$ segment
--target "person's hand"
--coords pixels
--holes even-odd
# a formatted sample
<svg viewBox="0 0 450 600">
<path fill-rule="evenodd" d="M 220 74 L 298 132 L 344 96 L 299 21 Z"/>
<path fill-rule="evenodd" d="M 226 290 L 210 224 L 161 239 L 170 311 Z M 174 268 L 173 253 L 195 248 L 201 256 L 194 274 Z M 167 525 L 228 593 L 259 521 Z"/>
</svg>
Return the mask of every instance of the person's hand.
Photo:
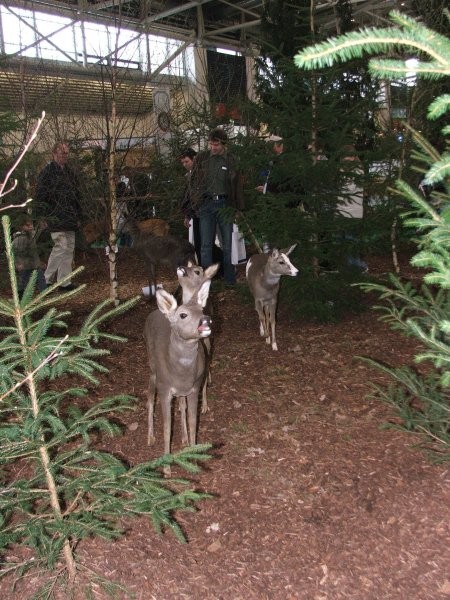
<svg viewBox="0 0 450 600">
<path fill-rule="evenodd" d="M 257 186 L 256 186 L 255 190 L 259 192 L 263 192 L 264 190 L 264 185 L 259 185 Z"/>
<path fill-rule="evenodd" d="M 184 220 L 184 226 L 188 228 L 190 227 L 190 219 L 187 217 L 185 217 Z"/>
</svg>

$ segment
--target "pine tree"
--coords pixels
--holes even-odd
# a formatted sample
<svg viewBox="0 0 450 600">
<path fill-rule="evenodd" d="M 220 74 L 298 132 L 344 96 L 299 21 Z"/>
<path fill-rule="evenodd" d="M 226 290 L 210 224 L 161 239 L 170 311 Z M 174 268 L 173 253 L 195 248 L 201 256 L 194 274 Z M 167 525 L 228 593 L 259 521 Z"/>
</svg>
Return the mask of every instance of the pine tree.
<svg viewBox="0 0 450 600">
<path fill-rule="evenodd" d="M 402 419 L 401 428 L 425 434 L 423 446 L 433 452 L 434 460 L 450 460 L 450 405 L 450 206 L 450 153 L 448 147 L 449 125 L 443 125 L 442 134 L 447 140 L 446 149 L 441 153 L 416 131 L 412 131 L 417 147 L 414 157 L 425 172 L 425 182 L 432 186 L 441 185 L 441 190 L 434 189 L 429 202 L 402 179 L 396 183 L 397 192 L 412 206 L 404 216 L 405 226 L 413 229 L 418 236 L 418 253 L 413 256 L 410 264 L 425 269 L 422 286 L 418 289 L 394 276 L 390 277 L 390 285 L 364 284 L 364 289 L 378 292 L 385 303 L 377 308 L 382 311 L 384 320 L 394 328 L 420 341 L 423 347 L 415 357 L 415 362 L 423 367 L 420 371 L 406 366 L 392 368 L 374 361 L 368 361 L 390 375 L 394 383 L 389 388 L 375 387 L 380 398 L 397 408 Z M 426 81 L 443 80 L 450 75 L 450 41 L 446 37 L 435 32 L 406 15 L 393 11 L 390 15 L 395 27 L 382 29 L 372 28 L 348 34 L 305 49 L 294 58 L 298 67 L 309 69 L 329 65 L 338 60 L 344 61 L 367 54 L 376 54 L 381 57 L 369 60 L 369 68 L 375 76 L 386 79 L 405 77 L 410 69 L 403 58 L 391 59 L 383 58 L 386 52 L 393 49 L 408 56 L 413 52 L 417 55 L 416 75 Z M 428 110 L 428 119 L 437 120 L 449 112 L 450 95 L 444 94 L 434 99 Z M 446 10 L 447 21 L 450 15 Z"/>
<path fill-rule="evenodd" d="M 347 163 L 344 172 L 342 160 L 349 146 L 356 148 L 363 164 L 367 165 L 372 161 L 374 132 L 373 119 L 377 89 L 359 60 L 350 65 L 329 70 L 316 68 L 311 74 L 298 74 L 292 59 L 298 49 L 321 37 L 308 3 L 295 4 L 281 0 L 267 4 L 262 26 L 261 54 L 257 61 L 257 102 L 254 107 L 255 120 L 266 124 L 267 132 L 283 137 L 285 149 L 282 159 L 276 162 L 271 170 L 270 177 L 278 193 L 262 195 L 254 192 L 259 171 L 264 171 L 273 159 L 268 151 L 254 150 L 262 145 L 251 144 L 245 160 L 246 164 L 253 147 L 253 161 L 245 171 L 250 201 L 246 215 L 253 231 L 259 240 L 283 247 L 295 241 L 299 244 L 293 259 L 302 272 L 302 278 L 285 282 L 282 293 L 302 316 L 308 315 L 326 319 L 335 317 L 350 307 L 360 308 L 360 295 L 348 283 L 362 278 L 360 272 L 347 266 L 347 256 L 364 251 L 364 220 L 343 218 L 338 209 L 345 185 L 344 180 L 349 178 L 363 187 L 367 187 L 368 167 L 360 174 L 354 164 Z M 350 3 L 341 1 L 336 25 L 342 28 L 352 26 Z"/>
</svg>

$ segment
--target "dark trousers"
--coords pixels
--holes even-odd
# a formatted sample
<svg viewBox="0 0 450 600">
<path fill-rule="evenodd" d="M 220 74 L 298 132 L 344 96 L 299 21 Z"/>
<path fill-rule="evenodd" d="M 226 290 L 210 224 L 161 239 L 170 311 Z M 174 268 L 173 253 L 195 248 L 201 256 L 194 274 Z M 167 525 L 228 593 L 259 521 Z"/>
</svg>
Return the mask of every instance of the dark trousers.
<svg viewBox="0 0 450 600">
<path fill-rule="evenodd" d="M 194 245 L 197 258 L 201 265 L 201 240 L 200 225 L 200 221 L 199 217 L 193 217 L 192 219 L 193 233 Z M 218 272 L 218 276 L 223 276 L 223 253 L 221 248 L 220 248 L 214 243 L 212 251 L 212 263 L 220 263 L 220 267 Z"/>
<path fill-rule="evenodd" d="M 25 269 L 18 272 L 18 287 L 19 295 L 21 296 L 27 285 L 30 279 L 34 269 Z M 36 269 L 38 273 L 37 280 L 37 287 L 40 292 L 46 289 L 47 285 L 44 275 L 44 270 L 41 268 Z"/>
<path fill-rule="evenodd" d="M 221 235 L 223 258 L 223 264 L 224 278 L 227 283 L 232 284 L 236 283 L 236 277 L 235 268 L 231 261 L 231 249 L 233 224 L 225 220 L 223 216 L 220 212 L 226 205 L 226 199 L 209 199 L 199 208 L 199 216 L 201 240 L 201 249 L 200 258 L 202 267 L 205 268 L 213 264 L 213 251 L 217 227 Z"/>
</svg>

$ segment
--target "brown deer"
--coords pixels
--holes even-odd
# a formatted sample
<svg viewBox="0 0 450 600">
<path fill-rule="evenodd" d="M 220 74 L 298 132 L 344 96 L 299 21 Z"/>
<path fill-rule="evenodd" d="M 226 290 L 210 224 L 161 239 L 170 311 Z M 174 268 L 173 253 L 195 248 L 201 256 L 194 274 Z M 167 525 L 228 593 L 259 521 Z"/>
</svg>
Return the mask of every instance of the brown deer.
<svg viewBox="0 0 450 600">
<path fill-rule="evenodd" d="M 92 243 L 102 236 L 107 238 L 110 225 L 106 220 L 99 220 L 86 223 L 83 227 L 83 232 L 85 241 L 88 245 Z M 157 218 L 153 218 L 137 222 L 138 229 L 145 233 L 151 233 L 157 236 L 164 236 L 169 234 L 169 225 L 165 220 Z"/>
<path fill-rule="evenodd" d="M 160 265 L 165 265 L 171 267 L 175 273 L 178 266 L 187 265 L 189 261 L 194 264 L 197 263 L 194 246 L 184 239 L 170 235 L 161 236 L 157 236 L 150 232 L 141 231 L 136 221 L 132 219 L 128 219 L 123 227 L 123 231 L 129 233 L 133 242 L 133 248 L 142 255 L 146 263 L 148 272 L 150 296 L 154 296 L 156 291 L 156 267 Z"/>
<path fill-rule="evenodd" d="M 182 415 L 182 444 L 196 444 L 198 402 L 199 392 L 205 380 L 207 367 L 207 359 L 206 352 L 201 340 L 211 335 L 211 319 L 202 312 L 208 296 L 211 281 L 207 279 L 187 304 L 178 305 L 174 296 L 162 289 L 155 291 L 158 308 L 147 317 L 144 330 L 144 337 L 146 341 L 150 373 L 148 391 L 148 443 L 154 443 L 154 414 L 155 394 L 159 397 L 162 411 L 164 434 L 164 453 L 171 453 L 172 411 L 172 397 L 184 397 L 180 404 Z M 189 433 L 186 424 L 186 399 L 188 415 Z M 165 475 L 170 475 L 170 467 L 164 469 Z"/>
<path fill-rule="evenodd" d="M 255 308 L 258 314 L 260 325 L 260 335 L 266 338 L 266 343 L 271 345 L 273 350 L 277 352 L 278 348 L 276 341 L 275 331 L 277 300 L 280 284 L 281 275 L 297 276 L 298 270 L 291 262 L 288 257 L 291 252 L 295 249 L 296 243 L 289 248 L 284 250 L 274 249 L 268 253 L 253 255 L 249 260 L 246 267 L 246 276 L 249 287 L 255 301 Z"/>
<path fill-rule="evenodd" d="M 181 266 L 177 268 L 177 273 L 178 279 L 182 292 L 182 303 L 187 303 L 199 290 L 204 281 L 212 279 L 216 274 L 219 268 L 219 263 L 212 265 L 204 270 L 201 266 L 189 262 L 187 266 Z M 205 414 L 208 410 L 207 399 L 207 387 L 211 380 L 210 368 L 212 349 L 211 335 L 201 340 L 205 348 L 208 362 L 207 369 L 207 374 L 202 389 L 202 395 L 201 412 Z M 212 304 L 208 297 L 208 306 L 202 307 L 207 309 L 207 313 L 212 317 Z"/>
</svg>

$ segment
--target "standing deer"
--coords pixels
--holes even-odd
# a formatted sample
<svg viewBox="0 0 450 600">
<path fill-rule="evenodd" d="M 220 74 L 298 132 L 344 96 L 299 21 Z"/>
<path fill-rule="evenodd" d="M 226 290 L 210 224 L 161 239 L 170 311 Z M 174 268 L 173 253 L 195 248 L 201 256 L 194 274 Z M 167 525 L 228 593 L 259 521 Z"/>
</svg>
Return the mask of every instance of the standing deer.
<svg viewBox="0 0 450 600">
<path fill-rule="evenodd" d="M 178 280 L 182 290 L 182 304 L 188 303 L 191 299 L 199 290 L 204 281 L 213 279 L 219 268 L 219 263 L 211 265 L 204 270 L 201 266 L 188 263 L 187 267 L 183 266 L 178 267 L 177 272 Z M 211 337 L 207 337 L 202 340 L 206 353 L 208 363 L 207 366 L 207 374 L 202 389 L 202 398 L 201 411 L 204 415 L 208 410 L 207 399 L 207 386 L 211 381 L 210 368 L 212 349 Z M 207 312 L 211 317 L 212 313 L 212 306 L 209 298 Z"/>
<path fill-rule="evenodd" d="M 154 413 L 155 395 L 158 394 L 162 410 L 164 433 L 164 453 L 171 453 L 172 411 L 171 406 L 173 397 L 184 397 L 181 404 L 182 414 L 182 444 L 196 444 L 198 397 L 206 375 L 207 363 L 206 352 L 201 340 L 211 335 L 211 319 L 203 313 L 202 306 L 206 303 L 211 281 L 207 279 L 188 303 L 178 306 L 175 297 L 162 289 L 156 290 L 157 309 L 148 316 L 145 324 L 144 333 L 147 347 L 150 372 L 148 391 L 148 443 L 154 443 L 154 426 L 153 421 Z M 187 398 L 189 435 L 186 424 L 186 403 Z M 170 475 L 170 466 L 164 469 L 165 475 Z"/>
<path fill-rule="evenodd" d="M 197 261 L 194 247 L 187 240 L 170 235 L 158 236 L 152 233 L 140 230 L 136 221 L 128 219 L 122 230 L 130 234 L 134 247 L 142 256 L 145 260 L 148 272 L 150 296 L 154 296 L 156 291 L 156 267 L 159 265 L 165 265 L 171 267 L 175 272 L 178 266 L 187 265 L 189 261 L 196 263 Z"/>
<path fill-rule="evenodd" d="M 271 345 L 274 351 L 278 350 L 275 334 L 275 329 L 277 300 L 280 284 L 280 279 L 282 275 L 296 276 L 299 270 L 290 262 L 288 256 L 295 248 L 297 244 L 293 244 L 289 249 L 279 250 L 275 248 L 270 252 L 266 254 L 257 254 L 252 256 L 247 263 L 246 272 L 246 276 L 250 290 L 255 300 L 255 308 L 258 314 L 260 325 L 260 335 L 266 338 L 266 343 Z"/>
</svg>

